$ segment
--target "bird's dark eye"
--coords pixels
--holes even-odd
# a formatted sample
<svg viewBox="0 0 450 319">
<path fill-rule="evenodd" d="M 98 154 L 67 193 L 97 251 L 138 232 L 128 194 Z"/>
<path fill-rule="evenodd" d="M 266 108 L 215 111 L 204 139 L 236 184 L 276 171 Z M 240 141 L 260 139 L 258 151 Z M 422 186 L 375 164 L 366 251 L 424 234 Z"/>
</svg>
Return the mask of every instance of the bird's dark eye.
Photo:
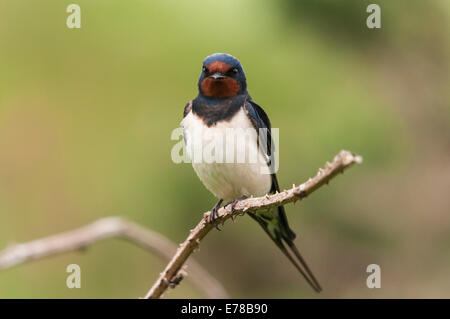
<svg viewBox="0 0 450 319">
<path fill-rule="evenodd" d="M 203 65 L 202 70 L 205 74 L 206 73 L 208 72 L 207 68 L 204 66 Z"/>
<path fill-rule="evenodd" d="M 228 77 L 229 76 L 233 76 L 237 74 L 238 73 L 238 69 L 237 68 L 233 68 L 231 69 L 227 72 Z"/>
</svg>

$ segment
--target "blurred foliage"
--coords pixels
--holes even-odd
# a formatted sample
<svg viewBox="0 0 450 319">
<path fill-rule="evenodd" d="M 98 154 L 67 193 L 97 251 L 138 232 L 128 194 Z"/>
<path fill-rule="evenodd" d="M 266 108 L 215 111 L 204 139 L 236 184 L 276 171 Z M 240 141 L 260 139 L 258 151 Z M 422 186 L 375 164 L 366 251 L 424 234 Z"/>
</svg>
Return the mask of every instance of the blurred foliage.
<svg viewBox="0 0 450 319">
<path fill-rule="evenodd" d="M 365 25 L 367 1 L 277 1 L 273 0 L 191 1 L 158 0 L 148 1 L 76 1 L 82 9 L 82 27 L 78 31 L 66 28 L 66 7 L 74 1 L 43 0 L 38 2 L 2 0 L 0 8 L 0 247 L 75 228 L 104 216 L 121 215 L 159 232 L 180 243 L 216 199 L 202 186 L 190 165 L 172 163 L 170 132 L 180 124 L 184 105 L 198 93 L 196 85 L 203 58 L 214 52 L 228 52 L 242 60 L 252 96 L 267 111 L 274 127 L 280 127 L 280 184 L 284 187 L 304 181 L 342 148 L 364 155 L 364 164 L 349 171 L 303 202 L 286 208 L 293 228 L 299 234 L 297 242 L 325 289 L 321 297 L 444 297 L 450 296 L 448 229 L 450 225 L 448 189 L 450 185 L 449 38 L 450 4 L 447 0 L 419 1 L 378 1 L 382 9 L 382 29 L 369 31 Z M 166 263 L 135 246 L 118 240 L 108 240 L 82 251 L 65 254 L 0 272 L 0 298 L 42 297 L 49 298 L 137 297 L 144 295 Z M 316 297 L 255 223 L 246 217 L 209 235 L 195 256 L 235 297 Z M 382 290 L 366 289 L 366 265 L 377 262 L 383 269 Z M 69 290 L 65 285 L 67 264 L 78 263 L 82 270 L 82 289 Z M 167 297 L 202 297 L 201 293 L 186 280 Z"/>
</svg>

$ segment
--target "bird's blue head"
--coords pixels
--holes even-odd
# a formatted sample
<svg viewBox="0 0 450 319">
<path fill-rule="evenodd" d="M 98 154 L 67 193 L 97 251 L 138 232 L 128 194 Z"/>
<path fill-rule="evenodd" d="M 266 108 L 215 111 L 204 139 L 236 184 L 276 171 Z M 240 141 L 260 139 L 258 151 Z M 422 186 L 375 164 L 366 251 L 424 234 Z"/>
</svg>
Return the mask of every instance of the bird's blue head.
<svg viewBox="0 0 450 319">
<path fill-rule="evenodd" d="M 216 53 L 204 58 L 202 69 L 198 84 L 200 94 L 210 98 L 228 98 L 246 92 L 247 85 L 246 84 L 246 78 L 243 69 L 239 60 L 231 55 L 223 53 Z"/>
</svg>

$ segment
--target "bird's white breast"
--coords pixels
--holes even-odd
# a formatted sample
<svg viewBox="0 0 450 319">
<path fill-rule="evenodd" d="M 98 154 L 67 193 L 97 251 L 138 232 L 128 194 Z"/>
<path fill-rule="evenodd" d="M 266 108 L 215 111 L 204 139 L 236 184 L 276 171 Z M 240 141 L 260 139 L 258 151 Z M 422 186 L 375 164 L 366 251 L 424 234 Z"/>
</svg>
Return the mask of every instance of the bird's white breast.
<svg viewBox="0 0 450 319">
<path fill-rule="evenodd" d="M 187 150 L 187 152 L 192 159 L 193 167 L 202 182 L 216 197 L 221 198 L 227 201 L 239 198 L 244 195 L 249 196 L 262 196 L 270 191 L 272 181 L 270 174 L 263 173 L 261 168 L 264 163 L 264 156 L 258 149 L 257 138 L 249 138 L 245 144 L 245 163 L 237 162 L 238 152 L 242 152 L 242 148 L 239 148 L 238 143 L 234 143 L 233 150 L 235 156 L 235 160 L 232 164 L 226 161 L 226 155 L 230 153 L 230 145 L 226 146 L 227 142 L 225 137 L 222 150 L 224 154 L 223 158 L 223 162 L 198 160 L 192 152 L 194 143 L 201 143 L 204 152 L 217 136 L 227 137 L 227 129 L 241 129 L 245 130 L 253 127 L 244 110 L 241 108 L 231 119 L 218 122 L 209 128 L 201 118 L 191 112 L 188 113 L 181 123 L 183 128 Z M 257 157 L 256 161 L 248 159 L 248 154 L 256 154 Z"/>
</svg>

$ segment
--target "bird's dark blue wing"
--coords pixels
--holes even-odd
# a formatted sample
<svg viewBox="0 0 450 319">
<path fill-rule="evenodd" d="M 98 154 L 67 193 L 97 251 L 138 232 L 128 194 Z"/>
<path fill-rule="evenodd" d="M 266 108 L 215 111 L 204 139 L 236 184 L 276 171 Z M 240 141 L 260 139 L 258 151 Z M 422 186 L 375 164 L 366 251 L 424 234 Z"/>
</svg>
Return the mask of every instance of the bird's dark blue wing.
<svg viewBox="0 0 450 319">
<path fill-rule="evenodd" d="M 250 98 L 245 105 L 248 116 L 258 133 L 259 143 L 262 143 L 268 146 L 267 147 L 266 153 L 269 157 L 275 151 L 275 146 L 272 139 L 271 130 L 271 124 L 269 119 L 267 115 L 263 109 Z M 287 234 L 291 239 L 295 239 L 295 233 L 289 228 L 285 211 L 283 206 L 279 206 L 279 213 L 281 221 L 286 227 Z M 276 175 L 275 173 L 271 174 L 272 180 L 272 184 L 271 188 L 270 193 L 274 193 L 280 190 Z M 265 129 L 265 134 L 260 134 L 259 129 Z M 274 161 L 273 157 L 271 160 Z"/>
<path fill-rule="evenodd" d="M 274 145 L 272 140 L 271 129 L 271 124 L 269 119 L 267 115 L 263 109 L 257 104 L 253 100 L 249 99 L 245 104 L 246 111 L 248 116 L 257 132 L 259 138 L 259 142 L 266 146 L 265 152 L 270 157 L 274 150 Z M 263 129 L 265 134 L 260 135 L 260 129 Z"/>
<path fill-rule="evenodd" d="M 252 123 L 257 132 L 260 145 L 264 145 L 266 146 L 264 150 L 265 154 L 270 157 L 270 162 L 267 164 L 274 166 L 274 163 L 271 162 L 275 160 L 272 155 L 275 151 L 275 146 L 272 138 L 271 129 L 271 124 L 269 119 L 267 115 L 263 109 L 257 104 L 253 100 L 249 99 L 245 105 L 247 115 Z M 272 180 L 272 184 L 270 192 L 273 193 L 279 191 L 279 187 L 275 172 L 271 174 Z M 261 132 L 260 129 L 264 129 Z"/>
</svg>

